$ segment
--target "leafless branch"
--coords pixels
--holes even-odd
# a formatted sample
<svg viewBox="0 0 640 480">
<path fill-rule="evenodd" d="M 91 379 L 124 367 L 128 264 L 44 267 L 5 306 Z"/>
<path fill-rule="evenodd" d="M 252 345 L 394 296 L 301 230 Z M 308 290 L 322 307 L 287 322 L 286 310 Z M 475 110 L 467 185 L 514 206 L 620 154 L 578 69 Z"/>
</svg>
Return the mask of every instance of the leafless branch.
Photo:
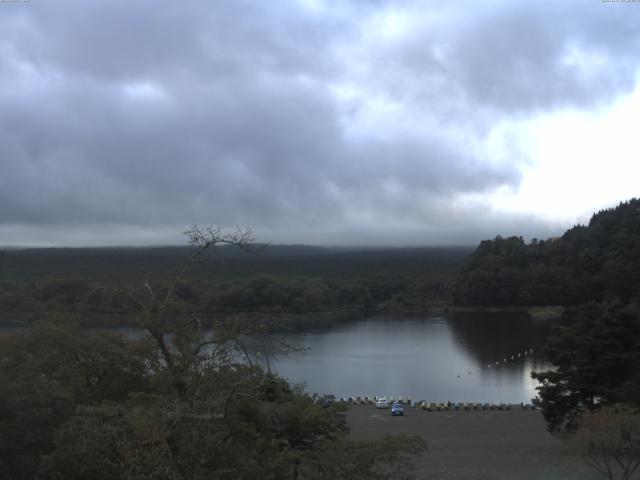
<svg viewBox="0 0 640 480">
<path fill-rule="evenodd" d="M 244 355 L 250 367 L 253 367 L 253 364 L 247 350 L 245 346 L 241 341 L 236 338 L 234 340 L 234 345 L 235 343 L 236 347 L 240 349 Z"/>
<path fill-rule="evenodd" d="M 197 356 L 200 352 L 201 349 L 209 345 L 211 345 L 217 343 L 217 341 L 213 339 L 212 339 L 205 341 L 201 342 L 195 347 L 194 352 L 194 356 Z"/>
<path fill-rule="evenodd" d="M 145 279 L 145 283 L 142 285 L 146 288 L 150 295 L 150 298 L 153 299 L 155 298 L 155 295 L 149 281 L 149 275 L 147 272 L 147 275 Z"/>
<path fill-rule="evenodd" d="M 233 384 L 228 395 L 225 398 L 224 403 L 223 414 L 223 418 L 227 418 L 228 412 L 228 406 L 231 399 L 235 393 L 237 388 L 244 384 L 244 382 L 238 382 L 234 384 Z"/>
<path fill-rule="evenodd" d="M 250 249 L 251 242 L 254 242 L 254 231 L 250 228 L 243 228 L 237 227 L 233 233 L 224 233 L 223 227 L 215 225 L 199 226 L 194 225 L 183 233 L 189 238 L 189 244 L 195 247 L 195 249 L 184 264 L 181 269 L 172 282 L 160 306 L 159 317 L 170 303 L 177 285 L 192 266 L 193 262 L 207 250 L 213 248 L 219 244 L 223 244 L 232 245 L 245 250 Z"/>
</svg>

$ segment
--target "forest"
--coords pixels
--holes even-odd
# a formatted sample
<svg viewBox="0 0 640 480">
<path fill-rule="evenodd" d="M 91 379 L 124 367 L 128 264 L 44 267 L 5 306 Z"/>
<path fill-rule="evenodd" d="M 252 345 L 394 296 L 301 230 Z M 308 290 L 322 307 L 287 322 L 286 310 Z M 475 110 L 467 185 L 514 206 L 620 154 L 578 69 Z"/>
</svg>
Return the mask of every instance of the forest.
<svg viewBox="0 0 640 480">
<path fill-rule="evenodd" d="M 339 251 L 276 247 L 274 253 L 234 254 L 223 247 L 217 257 L 208 257 L 223 237 L 197 242 L 192 248 L 48 250 L 8 250 L 0 253 L 0 316 L 32 323 L 30 329 L 0 336 L 0 478 L 14 479 L 273 478 L 314 479 L 414 479 L 411 458 L 427 449 L 421 437 L 388 437 L 375 442 L 350 441 L 343 405 L 322 408 L 318 400 L 260 367 L 237 362 L 236 354 L 246 336 L 268 335 L 271 327 L 262 320 L 287 314 L 299 319 L 320 312 L 355 311 L 362 314 L 387 308 L 426 309 L 434 306 L 461 307 L 563 305 L 564 313 L 547 340 L 546 357 L 556 368 L 532 374 L 539 382 L 539 405 L 552 433 L 562 435 L 575 432 L 589 413 L 640 406 L 640 200 L 634 199 L 593 215 L 588 225 L 574 227 L 557 239 L 524 241 L 520 236 L 483 241 L 474 252 L 461 247 L 365 251 Z M 134 321 L 149 334 L 137 342 L 114 334 L 92 335 L 81 327 L 106 321 Z M 210 321 L 211 337 L 202 338 L 195 317 Z M 187 255 L 189 269 L 175 276 Z"/>
<path fill-rule="evenodd" d="M 632 199 L 613 208 L 595 213 L 587 225 L 573 227 L 560 237 L 544 241 L 535 239 L 527 244 L 521 237 L 497 238 L 485 241 L 466 259 L 453 284 L 453 301 L 459 305 L 519 305 L 559 305 L 566 307 L 561 321 L 555 325 L 548 339 L 545 354 L 556 369 L 532 374 L 540 383 L 539 391 L 540 403 L 550 431 L 557 433 L 573 432 L 579 428 L 584 413 L 597 411 L 605 407 L 640 406 L 640 199 Z"/>
<path fill-rule="evenodd" d="M 278 317 L 296 317 L 289 327 L 301 322 L 306 329 L 311 323 L 346 315 L 365 315 L 380 310 L 391 309 L 423 312 L 436 305 L 447 304 L 455 269 L 473 249 L 465 247 L 440 247 L 375 250 L 330 249 L 302 246 L 259 246 L 249 253 L 222 247 L 196 263 L 175 292 L 182 307 L 209 324 L 219 315 L 253 312 Z M 135 306 L 124 297 L 105 287 L 122 286 L 136 289 L 148 280 L 159 290 L 166 288 L 176 270 L 191 251 L 188 247 L 153 248 L 67 249 L 33 249 L 0 251 L 0 317 L 5 321 L 28 322 L 38 319 L 71 314 L 81 323 L 88 325 L 114 325 L 134 322 Z"/>
<path fill-rule="evenodd" d="M 487 305 L 494 306 L 517 305 L 554 305 L 575 306 L 591 301 L 602 301 L 609 295 L 614 295 L 626 303 L 637 294 L 640 283 L 640 200 L 633 199 L 617 206 L 594 214 L 587 225 L 574 227 L 565 232 L 561 237 L 544 240 L 533 239 L 528 245 L 521 237 L 497 237 L 493 240 L 483 241 L 465 261 L 453 285 L 453 302 L 459 305 Z"/>
<path fill-rule="evenodd" d="M 248 316 L 214 323 L 212 333 L 202 334 L 184 302 L 181 281 L 197 260 L 221 242 L 246 247 L 245 236 L 235 237 L 206 228 L 191 231 L 193 249 L 171 281 L 156 290 L 147 280 L 142 296 L 136 288 L 103 287 L 128 299 L 136 313 L 136 322 L 148 333 L 142 340 L 132 340 L 113 333 L 92 334 L 62 313 L 46 322 L 36 322 L 30 329 L 0 336 L 0 479 L 248 479 L 361 479 L 415 478 L 410 458 L 426 450 L 426 444 L 420 437 L 401 435 L 370 442 L 349 440 L 343 405 L 335 404 L 326 409 L 316 397 L 251 363 L 237 361 L 246 338 L 261 334 L 261 323 Z M 65 301 L 73 305 L 75 291 Z"/>
</svg>

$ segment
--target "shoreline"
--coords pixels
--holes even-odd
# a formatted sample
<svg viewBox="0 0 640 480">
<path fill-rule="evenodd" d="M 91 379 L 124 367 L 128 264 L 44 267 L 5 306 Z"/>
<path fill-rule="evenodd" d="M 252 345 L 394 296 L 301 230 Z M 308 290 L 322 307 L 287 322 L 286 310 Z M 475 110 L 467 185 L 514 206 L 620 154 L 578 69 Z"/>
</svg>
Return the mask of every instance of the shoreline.
<svg viewBox="0 0 640 480">
<path fill-rule="evenodd" d="M 466 315 L 470 316 L 483 315 L 497 315 L 527 317 L 534 321 L 553 321 L 561 319 L 566 307 L 559 305 L 535 306 L 470 306 L 441 305 L 437 306 L 416 309 L 404 308 L 397 308 L 379 309 L 378 313 L 382 315 L 396 315 L 410 317 L 416 317 L 425 316 L 429 317 L 453 315 Z"/>
<path fill-rule="evenodd" d="M 565 308 L 561 306 L 497 307 L 472 307 L 447 305 L 417 310 L 410 309 L 400 310 L 377 310 L 370 312 L 354 309 L 339 309 L 302 313 L 264 312 L 245 312 L 246 315 L 252 315 L 263 320 L 273 320 L 274 329 L 272 333 L 293 332 L 304 332 L 322 329 L 347 322 L 378 317 L 382 318 L 390 316 L 404 317 L 413 319 L 418 317 L 431 318 L 450 315 L 466 315 L 470 316 L 493 315 L 528 317 L 534 321 L 554 321 L 561 318 Z M 65 317 L 82 328 L 108 328 L 135 327 L 139 326 L 134 314 L 124 313 L 85 314 L 81 316 L 75 312 L 59 313 L 46 312 L 42 313 L 33 312 L 21 314 L 0 312 L 0 326 L 6 329 L 28 327 L 34 323 L 44 321 L 58 322 Z M 197 315 L 203 319 L 203 326 L 211 327 L 215 321 L 238 313 L 221 312 L 201 314 Z"/>
</svg>

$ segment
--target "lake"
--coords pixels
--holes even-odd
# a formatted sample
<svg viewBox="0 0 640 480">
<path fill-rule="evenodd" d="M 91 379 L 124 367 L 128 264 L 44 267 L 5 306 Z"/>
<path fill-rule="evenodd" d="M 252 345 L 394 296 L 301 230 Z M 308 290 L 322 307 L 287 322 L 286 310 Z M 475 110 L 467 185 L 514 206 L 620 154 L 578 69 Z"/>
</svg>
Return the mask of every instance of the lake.
<svg viewBox="0 0 640 480">
<path fill-rule="evenodd" d="M 271 369 L 294 383 L 305 383 L 308 393 L 333 394 L 338 397 L 361 396 L 409 396 L 415 400 L 465 402 L 490 402 L 529 403 L 536 394 L 535 388 L 537 384 L 530 376 L 532 371 L 551 368 L 542 357 L 544 341 L 549 329 L 549 324 L 532 321 L 525 317 L 483 313 L 419 319 L 377 318 L 338 324 L 332 328 L 303 334 L 287 334 L 277 336 L 277 340 L 303 349 L 270 358 Z M 145 332 L 136 328 L 113 328 L 131 338 L 139 338 Z"/>
<path fill-rule="evenodd" d="M 309 392 L 322 394 L 331 393 L 337 396 L 409 396 L 415 400 L 465 402 L 491 402 L 528 403 L 535 395 L 537 382 L 531 379 L 531 371 L 550 368 L 542 357 L 544 340 L 549 328 L 547 324 L 539 324 L 528 319 L 486 315 L 460 316 L 448 318 L 406 319 L 376 318 L 338 326 L 329 330 L 302 335 L 289 335 L 282 338 L 288 343 L 307 346 L 308 350 L 292 353 L 278 358 L 271 365 L 273 370 L 293 382 L 304 382 Z"/>
</svg>

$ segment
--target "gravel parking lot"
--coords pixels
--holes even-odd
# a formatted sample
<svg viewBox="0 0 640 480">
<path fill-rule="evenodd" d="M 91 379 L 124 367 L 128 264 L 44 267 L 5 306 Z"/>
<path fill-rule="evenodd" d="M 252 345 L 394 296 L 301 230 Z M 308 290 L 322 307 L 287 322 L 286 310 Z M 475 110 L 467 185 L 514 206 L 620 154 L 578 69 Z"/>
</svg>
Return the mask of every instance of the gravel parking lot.
<svg viewBox="0 0 640 480">
<path fill-rule="evenodd" d="M 429 451 L 415 462 L 421 479 L 464 480 L 468 479 L 489 480 L 594 480 L 603 478 L 584 464 L 579 456 L 570 452 L 567 446 L 547 433 L 544 420 L 540 412 L 527 410 L 487 411 L 482 410 L 430 412 L 405 408 L 405 417 L 392 417 L 389 410 L 377 409 L 372 405 L 356 405 L 351 407 L 347 414 L 353 438 L 363 440 L 378 438 L 387 434 L 407 433 L 420 435 L 428 442 Z"/>
</svg>

